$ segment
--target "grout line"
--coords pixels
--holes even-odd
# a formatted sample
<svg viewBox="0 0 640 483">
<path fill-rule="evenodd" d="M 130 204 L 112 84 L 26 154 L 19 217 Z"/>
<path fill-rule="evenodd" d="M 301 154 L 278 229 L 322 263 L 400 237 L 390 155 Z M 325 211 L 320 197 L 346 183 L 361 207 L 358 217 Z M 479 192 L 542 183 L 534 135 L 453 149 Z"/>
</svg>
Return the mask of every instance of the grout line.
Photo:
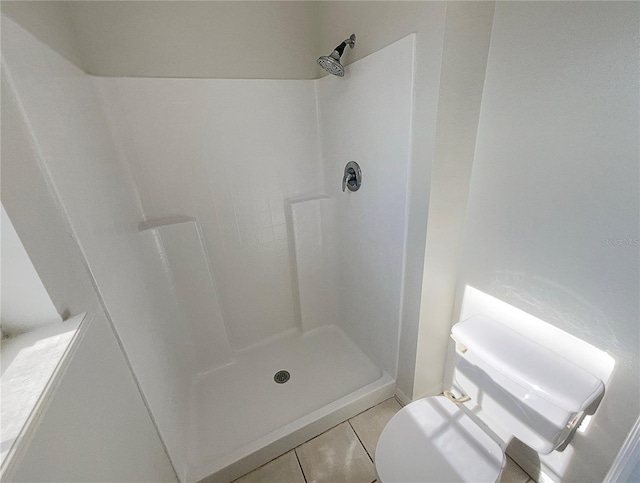
<svg viewBox="0 0 640 483">
<path fill-rule="evenodd" d="M 535 480 L 518 464 L 515 460 L 505 453 L 506 457 L 523 473 L 528 477 L 528 480 L 524 482 L 526 483 L 535 483 Z"/>
<path fill-rule="evenodd" d="M 365 452 L 371 461 L 375 466 L 373 459 L 366 448 L 356 431 L 353 427 L 350 420 L 347 420 L 348 423 L 352 430 L 356 436 L 362 447 L 365 451 Z"/>
<path fill-rule="evenodd" d="M 344 420 L 335 425 L 319 434 L 302 443 L 295 448 L 297 448 L 309 442 L 314 440 L 335 428 L 348 421 L 349 420 Z"/>
<path fill-rule="evenodd" d="M 309 483 L 307 479 L 301 464 L 299 457 L 297 453 L 297 449 L 303 445 L 321 436 L 344 423 L 348 423 L 361 445 L 367 455 L 371 461 L 375 466 L 373 459 L 362 442 L 359 436 L 353 427 L 350 420 L 386 401 L 385 400 L 367 409 L 348 419 L 341 422 L 321 433 L 295 447 L 293 450 L 302 473 L 305 483 Z M 253 472 L 287 453 L 282 453 L 284 454 L 279 455 L 263 465 L 250 471 L 248 474 Z M 377 476 L 372 482 L 377 481 Z M 403 405 L 398 401 L 401 406 Z"/>
<path fill-rule="evenodd" d="M 295 449 L 293 450 L 295 455 L 300 469 L 304 479 L 305 483 L 308 483 L 307 480 L 306 476 L 303 469 L 296 451 L 297 448 L 293 448 Z"/>
<path fill-rule="evenodd" d="M 313 437 L 297 446 L 297 448 L 321 436 L 327 432 L 346 422 L 348 422 L 353 419 L 375 407 L 385 402 L 389 399 L 396 397 L 392 396 L 392 397 L 384 400 L 364 410 L 357 414 L 352 417 L 342 421 L 331 427 L 319 434 Z M 398 401 L 401 406 L 403 407 L 402 402 Z"/>
</svg>

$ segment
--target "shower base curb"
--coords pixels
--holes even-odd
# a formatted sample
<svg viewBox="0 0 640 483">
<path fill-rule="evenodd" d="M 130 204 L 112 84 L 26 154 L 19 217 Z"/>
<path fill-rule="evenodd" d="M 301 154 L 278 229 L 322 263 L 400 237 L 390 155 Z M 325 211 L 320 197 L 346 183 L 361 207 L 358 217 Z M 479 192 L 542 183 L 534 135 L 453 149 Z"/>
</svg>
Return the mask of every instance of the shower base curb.
<svg viewBox="0 0 640 483">
<path fill-rule="evenodd" d="M 266 463 L 344 421 L 393 396 L 395 392 L 395 380 L 385 373 L 382 377 L 352 393 L 274 431 L 212 464 L 189 468 L 185 483 L 197 482 L 202 483 L 227 483 Z"/>
</svg>

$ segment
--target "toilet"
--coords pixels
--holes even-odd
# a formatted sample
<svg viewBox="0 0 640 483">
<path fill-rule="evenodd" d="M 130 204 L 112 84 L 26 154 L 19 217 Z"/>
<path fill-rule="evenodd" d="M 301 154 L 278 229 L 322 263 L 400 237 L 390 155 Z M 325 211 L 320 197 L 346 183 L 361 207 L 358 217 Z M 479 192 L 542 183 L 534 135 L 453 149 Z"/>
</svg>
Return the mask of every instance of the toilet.
<svg viewBox="0 0 640 483">
<path fill-rule="evenodd" d="M 380 483 L 471 482 L 497 482 L 505 462 L 504 450 L 512 438 L 516 438 L 541 454 L 547 454 L 566 443 L 585 414 L 592 414 L 604 393 L 604 384 L 600 379 L 566 359 L 498 322 L 483 316 L 474 316 L 453 326 L 451 336 L 455 343 L 455 367 L 452 390 L 437 396 L 421 399 L 404 406 L 386 425 L 378 441 L 375 456 L 376 469 Z"/>
</svg>

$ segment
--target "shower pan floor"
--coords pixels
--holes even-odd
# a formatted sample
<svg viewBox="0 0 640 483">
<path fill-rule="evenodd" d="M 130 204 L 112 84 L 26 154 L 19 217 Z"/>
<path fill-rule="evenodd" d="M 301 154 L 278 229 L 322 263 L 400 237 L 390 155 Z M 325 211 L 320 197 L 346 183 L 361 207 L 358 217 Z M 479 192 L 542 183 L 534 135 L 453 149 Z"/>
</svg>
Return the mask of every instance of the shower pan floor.
<svg viewBox="0 0 640 483">
<path fill-rule="evenodd" d="M 336 326 L 326 326 L 304 334 L 297 330 L 287 332 L 276 339 L 240 352 L 234 363 L 201 376 L 194 389 L 192 436 L 192 475 L 195 480 L 205 477 L 279 441 L 279 449 L 273 448 L 277 456 L 287 444 L 299 443 L 326 429 L 327 424 L 332 425 L 392 395 L 395 387 L 394 380 L 380 369 Z M 274 375 L 281 370 L 290 372 L 290 379 L 281 385 L 274 381 Z M 248 462 L 249 468 L 259 460 L 259 456 Z M 287 442 L 282 439 L 292 434 L 294 438 Z"/>
</svg>

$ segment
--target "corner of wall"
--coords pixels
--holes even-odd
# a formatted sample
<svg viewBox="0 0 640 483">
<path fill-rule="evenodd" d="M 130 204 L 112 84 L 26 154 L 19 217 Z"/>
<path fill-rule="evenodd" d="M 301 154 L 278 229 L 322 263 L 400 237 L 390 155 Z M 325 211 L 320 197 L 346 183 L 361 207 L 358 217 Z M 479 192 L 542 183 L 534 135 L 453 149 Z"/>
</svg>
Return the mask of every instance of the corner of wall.
<svg viewBox="0 0 640 483">
<path fill-rule="evenodd" d="M 76 39 L 76 34 L 69 10 L 68 2 L 58 1 L 45 2 L 41 1 L 1 1 L 0 6 L 1 12 L 48 46 L 77 67 L 82 69 L 81 54 L 79 50 L 79 44 Z"/>
<path fill-rule="evenodd" d="M 442 392 L 443 381 L 460 258 L 479 116 L 493 20 L 494 2 L 447 3 L 439 95 L 434 160 L 431 176 L 431 187 L 422 286 L 413 396 L 433 395 Z"/>
</svg>

